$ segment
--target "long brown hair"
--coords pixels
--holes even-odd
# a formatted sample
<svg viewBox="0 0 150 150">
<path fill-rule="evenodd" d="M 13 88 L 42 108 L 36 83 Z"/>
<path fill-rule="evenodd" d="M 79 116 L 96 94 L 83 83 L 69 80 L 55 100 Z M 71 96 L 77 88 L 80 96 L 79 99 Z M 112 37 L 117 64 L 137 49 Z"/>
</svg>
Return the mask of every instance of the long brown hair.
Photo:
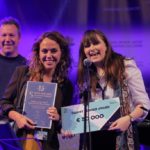
<svg viewBox="0 0 150 150">
<path fill-rule="evenodd" d="M 84 74 L 85 70 L 83 63 L 83 62 L 86 57 L 85 53 L 84 52 L 84 47 L 89 44 L 92 43 L 97 43 L 99 42 L 97 38 L 98 35 L 104 42 L 107 48 L 106 53 L 106 55 L 103 61 L 103 68 L 105 72 L 105 78 L 108 84 L 109 83 L 114 89 L 118 83 L 122 83 L 123 79 L 122 79 L 124 71 L 125 71 L 124 61 L 125 57 L 118 53 L 114 52 L 110 44 L 105 35 L 101 31 L 97 30 L 86 30 L 84 34 L 80 45 L 79 54 L 78 73 L 78 77 L 77 81 L 80 88 L 82 88 L 84 83 L 84 78 L 85 78 Z M 96 86 L 98 81 L 96 68 L 94 64 L 93 63 L 90 67 L 90 77 L 92 90 L 94 91 L 96 90 Z"/>
<path fill-rule="evenodd" d="M 29 64 L 29 68 L 30 78 L 31 80 L 35 79 L 35 80 L 39 81 L 43 80 L 44 68 L 44 67 L 39 60 L 39 55 L 40 45 L 42 41 L 46 38 L 56 41 L 59 45 L 62 53 L 60 61 L 57 65 L 57 66 L 54 73 L 53 78 L 54 81 L 59 83 L 63 81 L 66 76 L 67 78 L 69 68 L 71 65 L 70 49 L 69 40 L 68 40 L 61 34 L 58 32 L 55 31 L 51 32 L 46 32 L 40 37 L 39 38 L 33 45 L 32 50 L 32 58 Z"/>
</svg>

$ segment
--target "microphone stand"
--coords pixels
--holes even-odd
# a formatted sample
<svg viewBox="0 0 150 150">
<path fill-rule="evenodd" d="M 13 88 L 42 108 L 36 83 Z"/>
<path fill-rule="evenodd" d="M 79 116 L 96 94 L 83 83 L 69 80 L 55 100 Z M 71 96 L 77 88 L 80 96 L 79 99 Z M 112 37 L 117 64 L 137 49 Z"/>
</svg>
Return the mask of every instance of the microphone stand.
<svg viewBox="0 0 150 150">
<path fill-rule="evenodd" d="M 83 96 L 84 108 L 84 127 L 83 142 L 83 149 L 86 150 L 87 150 L 86 147 L 87 145 L 87 149 L 89 145 L 89 148 L 91 144 L 90 141 L 88 146 L 87 142 L 87 133 L 86 135 L 87 131 L 87 121 L 89 121 L 89 117 L 87 113 L 89 106 L 89 102 L 91 97 L 90 84 L 90 76 L 89 67 L 87 64 L 85 67 L 85 88 L 83 92 Z"/>
</svg>

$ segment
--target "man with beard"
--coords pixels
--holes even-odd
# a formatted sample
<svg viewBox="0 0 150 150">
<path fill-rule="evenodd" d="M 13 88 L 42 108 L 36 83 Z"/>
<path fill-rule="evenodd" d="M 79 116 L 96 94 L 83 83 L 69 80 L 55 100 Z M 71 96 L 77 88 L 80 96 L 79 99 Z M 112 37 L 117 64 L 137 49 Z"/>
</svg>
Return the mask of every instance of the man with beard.
<svg viewBox="0 0 150 150">
<path fill-rule="evenodd" d="M 17 66 L 26 64 L 26 59 L 18 53 L 18 46 L 20 39 L 21 35 L 20 30 L 20 26 L 18 22 L 15 18 L 9 17 L 5 18 L 0 21 L 0 96 L 1 98 L 3 94 L 5 89 L 6 88 L 9 81 L 13 72 Z"/>
</svg>

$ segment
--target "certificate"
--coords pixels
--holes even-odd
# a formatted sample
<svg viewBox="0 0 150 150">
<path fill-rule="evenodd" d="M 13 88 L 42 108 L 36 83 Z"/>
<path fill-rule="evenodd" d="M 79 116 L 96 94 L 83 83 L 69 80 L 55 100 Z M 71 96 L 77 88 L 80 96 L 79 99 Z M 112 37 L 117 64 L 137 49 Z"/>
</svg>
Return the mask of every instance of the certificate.
<svg viewBox="0 0 150 150">
<path fill-rule="evenodd" d="M 102 100 L 98 100 L 89 103 L 89 107 L 87 110 L 86 125 L 86 132 L 90 132 L 100 130 L 107 130 L 112 122 L 118 118 L 120 117 L 120 101 L 118 97 L 116 98 L 114 98 Z M 74 134 L 83 133 L 84 131 L 84 119 L 85 121 L 84 112 L 84 105 L 82 104 L 78 104 L 76 105 L 75 105 L 64 107 L 61 108 L 62 120 L 62 127 L 64 130 L 68 130 L 72 132 Z M 89 128 L 89 124 L 90 126 L 90 131 Z"/>
<path fill-rule="evenodd" d="M 36 123 L 36 127 L 41 128 L 46 128 L 50 129 L 51 128 L 52 120 L 49 119 L 47 114 L 46 111 L 50 106 L 54 106 L 56 94 L 57 87 L 57 83 L 43 82 L 38 82 L 28 81 L 27 84 L 25 94 L 25 98 L 23 108 L 23 112 L 25 116 L 26 116 Z"/>
</svg>

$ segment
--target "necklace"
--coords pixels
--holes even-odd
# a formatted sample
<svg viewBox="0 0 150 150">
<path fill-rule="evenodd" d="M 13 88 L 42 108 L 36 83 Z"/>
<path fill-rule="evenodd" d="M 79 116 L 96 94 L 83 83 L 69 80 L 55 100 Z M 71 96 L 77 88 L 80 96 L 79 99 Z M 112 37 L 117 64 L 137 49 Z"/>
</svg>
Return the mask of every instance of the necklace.
<svg viewBox="0 0 150 150">
<path fill-rule="evenodd" d="M 97 72 L 97 76 L 100 81 L 103 77 L 104 79 L 105 74 L 104 70 L 99 70 L 101 71 Z"/>
<path fill-rule="evenodd" d="M 105 99 L 105 93 L 107 86 L 107 82 L 105 82 L 105 78 L 103 77 L 105 77 L 105 73 L 104 70 L 101 69 L 99 73 L 97 72 L 98 83 L 97 84 L 96 88 L 99 88 L 101 90 L 102 94 L 102 99 Z M 104 83 L 103 87 L 101 84 L 103 84 Z"/>
</svg>

